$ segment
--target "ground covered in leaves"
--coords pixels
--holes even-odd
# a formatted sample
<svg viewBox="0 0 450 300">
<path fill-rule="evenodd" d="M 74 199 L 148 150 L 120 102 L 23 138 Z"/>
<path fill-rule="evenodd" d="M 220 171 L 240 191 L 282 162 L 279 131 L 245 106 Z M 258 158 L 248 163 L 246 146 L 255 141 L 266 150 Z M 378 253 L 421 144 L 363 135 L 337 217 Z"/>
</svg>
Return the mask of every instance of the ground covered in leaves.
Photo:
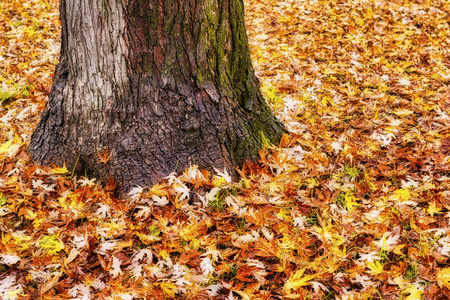
<svg viewBox="0 0 450 300">
<path fill-rule="evenodd" d="M 209 299 L 450 299 L 450 239 L 449 235 L 450 197 L 450 2 L 443 0 L 289 0 L 283 1 L 247 0 L 247 24 L 255 69 L 262 82 L 262 88 L 274 111 L 291 132 L 278 147 L 269 147 L 261 152 L 261 162 L 244 168 L 240 182 L 232 182 L 225 173 L 209 174 L 192 167 L 179 177 L 174 174 L 152 188 L 132 190 L 130 201 L 119 201 L 112 196 L 112 186 L 100 187 L 94 178 L 77 177 L 61 166 L 47 169 L 31 165 L 26 152 L 28 141 L 45 103 L 59 49 L 59 30 L 57 2 L 49 0 L 7 0 L 0 3 L 0 295 L 4 299 L 165 299 L 170 298 Z"/>
</svg>

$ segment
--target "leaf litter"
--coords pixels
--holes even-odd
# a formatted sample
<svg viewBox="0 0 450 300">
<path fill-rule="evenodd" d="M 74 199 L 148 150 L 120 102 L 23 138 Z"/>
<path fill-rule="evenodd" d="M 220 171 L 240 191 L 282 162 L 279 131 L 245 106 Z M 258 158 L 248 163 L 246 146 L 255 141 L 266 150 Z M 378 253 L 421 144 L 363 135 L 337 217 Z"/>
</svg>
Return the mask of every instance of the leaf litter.
<svg viewBox="0 0 450 300">
<path fill-rule="evenodd" d="M 46 101 L 59 51 L 59 31 L 57 2 L 52 0 L 8 0 L 0 3 L 0 230 L 0 296 L 4 299 L 165 299 L 169 298 L 210 299 L 450 299 L 449 237 L 450 177 L 450 2 L 442 0 L 390 1 L 366 0 L 250 0 L 246 2 L 246 22 L 255 69 L 268 103 L 290 131 L 278 146 L 262 149 L 260 162 L 243 166 L 240 180 L 234 183 L 226 173 L 218 169 L 215 175 L 192 166 L 180 175 L 172 174 L 160 183 L 148 188 L 137 187 L 130 192 L 130 201 L 119 201 L 112 195 L 113 183 L 103 188 L 92 178 L 74 176 L 63 166 L 48 168 L 33 166 L 26 153 L 28 141 Z M 108 153 L 106 149 L 98 158 L 107 161 Z"/>
</svg>

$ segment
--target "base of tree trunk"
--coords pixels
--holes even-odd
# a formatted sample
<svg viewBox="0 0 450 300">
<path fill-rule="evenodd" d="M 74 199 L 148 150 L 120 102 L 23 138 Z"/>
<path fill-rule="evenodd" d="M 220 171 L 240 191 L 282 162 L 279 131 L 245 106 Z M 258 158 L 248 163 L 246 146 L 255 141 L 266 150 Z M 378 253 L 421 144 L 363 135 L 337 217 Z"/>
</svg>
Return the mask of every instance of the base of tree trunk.
<svg viewBox="0 0 450 300">
<path fill-rule="evenodd" d="M 192 164 L 204 169 L 226 169 L 230 172 L 248 160 L 256 160 L 265 138 L 277 144 L 285 128 L 272 114 L 261 94 L 251 64 L 243 18 L 243 6 L 240 0 L 192 1 L 129 1 L 124 5 L 122 0 L 61 0 L 62 38 L 61 58 L 55 72 L 54 81 L 49 100 L 30 142 L 29 152 L 32 160 L 42 164 L 66 165 L 81 174 L 89 173 L 103 181 L 113 178 L 121 195 L 137 185 L 143 186 L 157 182 L 172 172 L 180 172 Z M 194 1 L 199 6 L 191 6 Z"/>
</svg>

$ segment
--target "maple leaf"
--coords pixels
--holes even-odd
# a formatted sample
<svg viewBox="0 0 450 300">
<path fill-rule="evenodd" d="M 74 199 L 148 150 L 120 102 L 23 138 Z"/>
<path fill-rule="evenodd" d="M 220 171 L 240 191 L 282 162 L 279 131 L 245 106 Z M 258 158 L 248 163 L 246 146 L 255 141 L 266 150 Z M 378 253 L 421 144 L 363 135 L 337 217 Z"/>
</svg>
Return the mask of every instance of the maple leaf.
<svg viewBox="0 0 450 300">
<path fill-rule="evenodd" d="M 286 113 L 297 115 L 299 110 L 299 102 L 294 100 L 292 97 L 288 96 L 287 96 L 283 98 L 284 104 L 284 109 Z"/>
<path fill-rule="evenodd" d="M 427 211 L 432 217 L 435 214 L 440 214 L 443 212 L 441 212 L 443 208 L 442 207 L 438 207 L 436 202 L 431 202 L 428 207 Z"/>
<path fill-rule="evenodd" d="M 332 145 L 330 145 L 335 154 L 337 154 L 341 151 L 345 149 L 343 148 L 342 147 L 342 141 L 340 140 L 336 141 L 335 141 L 330 144 Z"/>
<path fill-rule="evenodd" d="M 450 267 L 446 268 L 438 269 L 438 270 L 436 274 L 436 279 L 438 284 L 441 288 L 445 287 L 448 289 L 450 289 Z"/>
<path fill-rule="evenodd" d="M 358 199 L 351 194 L 347 194 L 347 192 L 344 197 L 345 205 L 348 210 L 352 211 L 356 209 L 358 207 L 360 207 L 360 204 L 355 200 Z"/>
<path fill-rule="evenodd" d="M 181 182 L 176 173 L 174 172 L 171 173 L 163 179 L 167 179 L 168 180 L 168 184 L 171 185 L 175 182 Z"/>
<path fill-rule="evenodd" d="M 422 299 L 423 292 L 423 288 L 422 287 L 418 287 L 415 285 L 411 284 L 403 291 L 410 294 L 404 299 L 407 300 L 415 300 Z"/>
<path fill-rule="evenodd" d="M 56 184 L 50 185 L 44 184 L 43 180 L 37 179 L 39 180 L 32 180 L 32 185 L 34 189 L 36 189 L 40 188 L 48 192 L 50 192 L 55 191 L 54 186 L 55 188 Z"/>
<path fill-rule="evenodd" d="M 160 206 L 164 206 L 168 204 L 169 202 L 169 201 L 166 196 L 160 197 L 156 195 L 153 195 L 152 197 L 152 201 L 154 205 Z"/>
<path fill-rule="evenodd" d="M 317 277 L 318 276 L 312 275 L 307 275 L 303 276 L 303 275 L 306 270 L 306 268 L 301 268 L 303 269 L 298 269 L 295 273 L 291 274 L 289 278 L 285 284 L 284 285 L 283 289 L 286 293 L 290 293 L 291 291 L 299 289 L 301 287 L 311 284 L 311 280 Z"/>
<path fill-rule="evenodd" d="M 52 173 L 57 174 L 64 174 L 69 173 L 69 172 L 64 164 L 63 167 L 56 167 L 51 170 Z"/>
<path fill-rule="evenodd" d="M 194 183 L 205 179 L 201 171 L 199 170 L 197 165 L 193 165 L 189 167 L 184 173 L 185 180 L 188 182 Z"/>
<path fill-rule="evenodd" d="M 378 241 L 377 242 L 373 242 L 377 247 L 384 251 L 392 251 L 395 247 L 401 235 L 389 232 L 385 232 L 382 238 Z"/>
<path fill-rule="evenodd" d="M 17 109 L 10 109 L 4 116 L 0 118 L 0 122 L 5 125 L 9 124 L 9 121 L 14 118 L 14 116 L 16 113 Z M 0 93 L 1 95 L 1 91 Z"/>
<path fill-rule="evenodd" d="M 52 235 L 43 236 L 38 242 L 41 248 L 48 251 L 50 255 L 55 255 L 59 252 L 65 248 L 64 244 L 63 242 L 58 240 L 58 236 L 54 234 Z"/>
<path fill-rule="evenodd" d="M 236 241 L 243 243 L 246 243 L 253 242 L 259 239 L 260 238 L 258 233 L 256 231 L 252 231 L 252 233 L 248 233 L 244 235 L 238 236 L 234 236 Z"/>
<path fill-rule="evenodd" d="M 270 241 L 273 240 L 274 236 L 274 233 L 269 230 L 268 228 L 264 227 L 262 227 L 261 230 L 262 233 L 266 239 Z M 295 223 L 295 218 L 294 217 L 294 221 Z M 293 225 L 296 226 L 295 224 Z M 303 229 L 305 228 L 300 228 Z"/>
<path fill-rule="evenodd" d="M 190 195 L 190 190 L 186 185 L 182 184 L 179 185 L 175 187 L 175 191 L 180 194 L 181 194 L 179 200 L 183 201 L 181 200 L 189 199 Z"/>
<path fill-rule="evenodd" d="M 14 137 L 14 139 L 12 139 L 0 145 L 0 154 L 5 154 L 9 157 L 14 157 L 18 152 L 22 144 L 22 142 L 19 136 L 16 134 Z"/>
<path fill-rule="evenodd" d="M 393 249 L 393 253 L 394 253 L 400 256 L 404 256 L 404 252 L 403 254 L 402 249 L 406 247 L 406 245 L 404 244 L 399 245 L 395 246 L 394 251 Z"/>
<path fill-rule="evenodd" d="M 143 192 L 143 188 L 141 186 L 137 186 L 133 188 L 128 192 L 128 194 L 131 199 L 135 200 L 140 198 L 140 197 Z"/>
<path fill-rule="evenodd" d="M 395 200 L 408 201 L 411 197 L 411 195 L 408 188 L 403 188 L 405 189 L 398 189 L 394 191 L 390 198 L 393 200 Z"/>
<path fill-rule="evenodd" d="M 143 269 L 143 265 L 138 263 L 139 262 L 134 262 L 127 268 L 127 270 L 131 271 L 133 277 L 137 278 L 141 278 L 142 277 Z"/>
<path fill-rule="evenodd" d="M 259 283 L 264 284 L 268 281 L 264 278 L 268 275 L 268 272 L 266 270 L 265 266 L 261 261 L 250 259 L 248 259 L 248 266 L 257 268 L 253 271 L 253 273 L 252 274 Z"/>
<path fill-rule="evenodd" d="M 311 285 L 316 293 L 317 293 L 321 290 L 327 292 L 329 292 L 329 289 L 323 284 L 319 282 L 315 281 L 311 281 Z"/>
<path fill-rule="evenodd" d="M 85 177 L 80 178 L 82 179 L 77 180 L 77 183 L 81 185 L 81 187 L 83 187 L 87 186 L 91 187 L 95 185 L 96 178 L 93 178 L 89 179 Z"/>
<path fill-rule="evenodd" d="M 206 228 L 205 223 L 204 221 L 200 222 L 191 221 L 191 222 L 186 224 L 186 225 L 179 229 L 179 236 L 184 240 L 190 241 L 197 238 L 201 233 L 203 231 L 201 230 Z"/>
<path fill-rule="evenodd" d="M 32 238 L 32 236 L 26 235 L 24 232 L 18 231 L 10 233 L 12 238 L 13 238 L 14 242 L 18 247 L 18 249 L 23 250 L 28 249 L 30 246 L 31 245 L 27 242 L 30 241 Z"/>
<path fill-rule="evenodd" d="M 140 210 L 133 216 L 138 219 L 141 218 L 148 218 L 152 212 L 153 210 L 151 206 L 137 206 L 136 208 Z"/>
<path fill-rule="evenodd" d="M 164 281 L 159 284 L 159 285 L 165 294 L 170 297 L 174 297 L 177 290 L 177 286 L 170 282 Z"/>
<path fill-rule="evenodd" d="M 110 177 L 106 185 L 105 190 L 105 191 L 112 192 L 113 192 L 116 186 L 116 184 L 113 178 L 111 177 Z"/>
<path fill-rule="evenodd" d="M 372 261 L 374 262 L 369 262 L 368 261 L 367 266 L 369 269 L 367 272 L 373 275 L 378 275 L 382 273 L 383 271 L 383 264 L 379 261 Z"/>
<path fill-rule="evenodd" d="M 107 164 L 110 159 L 112 155 L 112 154 L 109 153 L 109 150 L 107 146 L 103 152 L 103 154 L 100 154 L 100 152 L 97 152 L 98 158 L 99 156 L 99 161 L 104 164 Z"/>
<path fill-rule="evenodd" d="M 215 172 L 216 172 L 219 179 L 218 183 L 216 185 L 220 187 L 221 182 L 230 183 L 232 182 L 232 178 L 231 177 L 228 173 L 226 169 L 223 170 L 225 171 L 221 171 L 216 168 L 214 168 Z"/>
<path fill-rule="evenodd" d="M 7 207 L 0 207 L 0 216 L 2 217 L 12 212 L 13 212 L 13 210 Z"/>
</svg>

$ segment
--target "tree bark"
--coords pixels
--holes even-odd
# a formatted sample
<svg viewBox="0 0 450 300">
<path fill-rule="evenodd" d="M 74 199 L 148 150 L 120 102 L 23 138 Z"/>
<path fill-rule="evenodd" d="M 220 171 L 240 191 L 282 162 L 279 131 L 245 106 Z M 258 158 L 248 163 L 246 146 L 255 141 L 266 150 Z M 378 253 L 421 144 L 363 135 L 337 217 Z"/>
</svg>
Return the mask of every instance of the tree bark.
<svg viewBox="0 0 450 300">
<path fill-rule="evenodd" d="M 60 61 L 55 70 L 53 86 L 45 109 L 30 142 L 29 152 L 32 160 L 42 164 L 66 165 L 80 172 L 86 171 L 103 180 L 112 177 L 123 194 L 136 185 L 149 185 L 172 173 L 181 171 L 191 164 L 210 170 L 214 167 L 232 172 L 236 166 L 241 166 L 246 160 L 257 160 L 264 136 L 274 143 L 278 142 L 284 130 L 283 125 L 274 117 L 262 96 L 252 67 L 245 26 L 242 0 L 61 0 L 62 41 Z M 106 162 L 101 162 L 97 153 L 104 153 L 107 148 L 112 157 Z"/>
</svg>

